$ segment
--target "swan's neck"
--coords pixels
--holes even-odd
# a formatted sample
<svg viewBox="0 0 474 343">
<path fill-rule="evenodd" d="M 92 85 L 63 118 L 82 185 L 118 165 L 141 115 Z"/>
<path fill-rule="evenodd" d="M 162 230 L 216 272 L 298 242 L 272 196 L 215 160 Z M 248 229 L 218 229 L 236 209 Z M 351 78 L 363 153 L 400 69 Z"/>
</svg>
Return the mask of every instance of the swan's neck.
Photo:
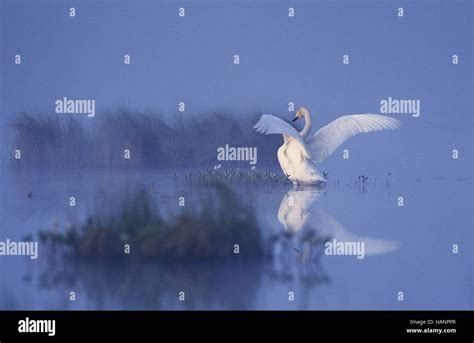
<svg viewBox="0 0 474 343">
<path fill-rule="evenodd" d="M 301 136 L 304 137 L 310 132 L 312 126 L 311 117 L 309 113 L 308 113 L 304 115 L 305 123 L 305 125 L 303 129 L 300 133 Z"/>
</svg>

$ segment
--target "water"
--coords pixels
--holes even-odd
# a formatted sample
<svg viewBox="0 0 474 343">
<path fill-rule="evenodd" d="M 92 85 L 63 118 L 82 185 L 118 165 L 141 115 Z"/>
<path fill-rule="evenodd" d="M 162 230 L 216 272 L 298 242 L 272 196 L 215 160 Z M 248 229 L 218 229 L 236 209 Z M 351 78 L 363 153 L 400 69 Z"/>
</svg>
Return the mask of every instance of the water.
<svg viewBox="0 0 474 343">
<path fill-rule="evenodd" d="M 286 184 L 268 186 L 244 185 L 233 187 L 240 200 L 255 209 L 264 240 L 273 239 L 272 250 L 275 256 L 272 260 L 246 260 L 244 251 L 235 260 L 208 262 L 148 261 L 93 263 L 49 258 L 40 244 L 39 258 L 1 256 L 0 309 L 9 309 L 468 309 L 472 308 L 471 192 L 472 180 L 460 178 L 398 178 L 394 176 L 370 177 L 364 182 L 356 177 L 330 180 L 325 189 L 299 188 Z M 26 235 L 56 226 L 60 228 L 69 222 L 80 222 L 110 194 L 121 194 L 121 190 L 132 189 L 140 184 L 150 190 L 158 207 L 167 214 L 177 211 L 178 196 L 190 198 L 207 187 L 192 187 L 170 173 L 143 171 L 22 172 L 9 170 L 3 174 L 1 188 L 0 217 L 2 221 L 0 240 L 20 240 Z M 355 255 L 333 256 L 325 254 L 324 242 L 329 239 L 365 241 L 365 256 L 360 260 Z M 77 198 L 77 207 L 68 207 L 68 200 L 71 195 Z M 452 254 L 452 244 L 459 244 L 459 254 Z M 177 300 L 181 290 L 185 295 L 185 302 Z M 75 292 L 76 301 L 69 301 L 70 291 Z M 303 240 L 310 232 L 313 243 Z M 399 196 L 403 196 L 404 206 L 398 206 Z M 404 301 L 398 301 L 399 292 L 403 292 Z M 192 199 L 185 206 L 192 206 Z"/>
</svg>

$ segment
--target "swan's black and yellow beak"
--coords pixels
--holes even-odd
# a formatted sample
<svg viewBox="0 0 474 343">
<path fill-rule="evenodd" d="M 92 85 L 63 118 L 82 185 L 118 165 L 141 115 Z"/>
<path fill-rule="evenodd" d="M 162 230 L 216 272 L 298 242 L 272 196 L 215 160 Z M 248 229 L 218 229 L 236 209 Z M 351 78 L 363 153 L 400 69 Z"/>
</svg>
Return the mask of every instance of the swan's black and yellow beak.
<svg viewBox="0 0 474 343">
<path fill-rule="evenodd" d="M 300 118 L 301 116 L 300 111 L 298 110 L 295 115 L 295 118 L 291 121 L 294 122 Z"/>
</svg>

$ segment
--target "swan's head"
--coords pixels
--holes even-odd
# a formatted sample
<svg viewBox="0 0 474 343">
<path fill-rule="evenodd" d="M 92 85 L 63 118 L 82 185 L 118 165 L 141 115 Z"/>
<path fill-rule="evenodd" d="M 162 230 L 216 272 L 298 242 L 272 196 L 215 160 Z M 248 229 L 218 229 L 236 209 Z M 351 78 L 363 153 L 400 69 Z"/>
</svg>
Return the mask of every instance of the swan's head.
<svg viewBox="0 0 474 343">
<path fill-rule="evenodd" d="M 296 113 L 294 118 L 293 121 L 295 121 L 300 118 L 304 117 L 309 116 L 309 110 L 305 107 L 300 107 Z"/>
</svg>

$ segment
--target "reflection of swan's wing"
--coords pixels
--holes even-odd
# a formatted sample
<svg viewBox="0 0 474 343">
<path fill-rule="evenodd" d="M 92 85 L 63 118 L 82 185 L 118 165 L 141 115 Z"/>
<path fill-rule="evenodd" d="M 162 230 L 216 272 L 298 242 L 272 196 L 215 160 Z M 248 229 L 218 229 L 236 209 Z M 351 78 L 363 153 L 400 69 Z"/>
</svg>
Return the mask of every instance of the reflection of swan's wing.
<svg viewBox="0 0 474 343">
<path fill-rule="evenodd" d="M 313 156 L 313 162 L 318 163 L 322 161 L 331 154 L 343 143 L 350 138 L 360 133 L 365 133 L 389 129 L 398 129 L 401 125 L 399 121 L 393 118 L 387 116 L 371 114 L 357 114 L 355 115 L 347 115 L 340 117 L 327 125 L 319 129 L 312 137 L 308 139 L 307 144 L 308 148 Z"/>
<path fill-rule="evenodd" d="M 367 237 L 359 236 L 349 231 L 338 222 L 330 215 L 321 209 L 316 209 L 314 213 L 312 224 L 316 230 L 329 238 L 342 242 L 358 242 L 356 241 L 364 242 L 365 255 L 372 255 L 381 254 L 396 250 L 399 246 L 397 242 L 393 241 Z"/>
<path fill-rule="evenodd" d="M 266 134 L 283 134 L 285 141 L 286 141 L 292 138 L 300 144 L 302 151 L 304 157 L 310 158 L 310 154 L 303 139 L 299 133 L 288 123 L 279 118 L 272 115 L 267 114 L 263 114 L 258 121 L 254 127 L 254 129 L 258 132 Z"/>
<path fill-rule="evenodd" d="M 297 232 L 307 223 L 311 215 L 312 206 L 316 199 L 320 196 L 321 192 L 315 191 L 299 191 L 291 190 L 286 193 L 281 202 L 278 212 L 278 220 L 284 227 L 286 231 Z"/>
<path fill-rule="evenodd" d="M 356 236 L 351 234 L 351 236 L 340 240 L 351 241 L 349 242 L 359 241 L 364 242 L 364 250 L 366 255 L 375 255 L 387 253 L 398 249 L 400 245 L 396 242 L 387 240 L 372 238 Z"/>
</svg>

